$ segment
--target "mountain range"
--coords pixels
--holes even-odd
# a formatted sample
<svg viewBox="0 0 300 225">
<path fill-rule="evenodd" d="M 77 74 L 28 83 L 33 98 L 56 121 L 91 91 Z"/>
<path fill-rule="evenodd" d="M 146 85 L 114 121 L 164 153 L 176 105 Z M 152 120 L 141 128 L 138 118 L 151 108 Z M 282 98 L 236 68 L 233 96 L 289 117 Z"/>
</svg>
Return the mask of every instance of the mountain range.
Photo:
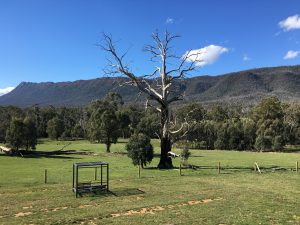
<svg viewBox="0 0 300 225">
<path fill-rule="evenodd" d="M 263 98 L 267 96 L 276 96 L 283 101 L 292 102 L 300 102 L 300 65 L 294 66 L 287 66 L 253 69 L 216 76 L 195 76 L 183 79 L 177 82 L 178 92 L 184 95 L 184 103 L 192 101 L 207 104 L 218 102 L 221 103 L 250 105 L 255 103 Z M 0 97 L 0 106 L 12 105 L 22 107 L 26 107 L 37 104 L 41 106 L 46 106 L 50 105 L 57 106 L 86 106 L 90 101 L 104 97 L 108 92 L 113 91 L 118 93 L 122 96 L 125 103 L 142 102 L 146 96 L 140 95 L 135 87 L 122 85 L 127 79 L 122 77 L 103 77 L 101 78 L 86 80 L 80 80 L 72 82 L 45 82 L 41 83 L 23 82 L 18 85 L 13 91 Z"/>
</svg>

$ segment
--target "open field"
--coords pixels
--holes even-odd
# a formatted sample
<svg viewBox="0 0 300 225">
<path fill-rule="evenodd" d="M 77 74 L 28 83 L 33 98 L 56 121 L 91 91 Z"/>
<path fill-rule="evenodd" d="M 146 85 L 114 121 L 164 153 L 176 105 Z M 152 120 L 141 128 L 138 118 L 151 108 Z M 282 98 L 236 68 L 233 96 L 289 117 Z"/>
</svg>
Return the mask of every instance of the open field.
<svg viewBox="0 0 300 225">
<path fill-rule="evenodd" d="M 112 146 L 112 153 L 106 155 L 104 145 L 100 144 L 91 144 L 85 140 L 73 142 L 63 149 L 68 150 L 83 151 L 90 150 L 97 154 L 42 154 L 38 157 L 13 157 L 0 155 L 0 224 L 211 224 L 300 224 L 300 171 L 296 173 L 290 169 L 295 169 L 295 162 L 300 160 L 300 153 L 260 153 L 225 151 L 207 151 L 193 150 L 188 163 L 201 167 L 196 169 L 184 169 L 181 178 L 178 169 L 168 170 L 154 170 L 159 158 L 155 157 L 152 163 L 146 169 L 142 170 L 142 179 L 137 179 L 138 169 L 131 164 L 131 160 L 124 153 L 124 141 Z M 112 193 L 99 195 L 87 194 L 76 199 L 74 194 L 71 190 L 72 184 L 72 162 L 100 160 L 110 162 L 110 189 Z M 37 151 L 48 152 L 61 149 L 70 142 L 42 140 L 37 147 Z M 255 161 L 263 168 L 275 168 L 279 169 L 264 169 L 262 174 L 255 173 L 252 168 Z M 223 170 L 218 175 L 216 167 L 218 161 L 227 169 Z M 44 184 L 44 169 L 48 169 L 48 184 Z M 94 175 L 93 171 L 83 173 L 88 178 L 93 179 Z M 155 149 L 158 154 L 158 142 L 154 140 Z M 174 165 L 178 167 L 179 159 L 174 159 Z M 281 171 L 280 168 L 289 168 Z"/>
</svg>

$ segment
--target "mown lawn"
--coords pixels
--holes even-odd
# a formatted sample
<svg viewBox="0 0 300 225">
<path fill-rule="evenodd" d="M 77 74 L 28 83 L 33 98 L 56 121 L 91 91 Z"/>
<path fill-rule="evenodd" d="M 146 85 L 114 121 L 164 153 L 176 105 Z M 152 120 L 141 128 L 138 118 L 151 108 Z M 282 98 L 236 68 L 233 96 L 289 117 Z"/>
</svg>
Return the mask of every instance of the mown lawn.
<svg viewBox="0 0 300 225">
<path fill-rule="evenodd" d="M 118 144 L 112 146 L 112 153 L 106 155 L 104 145 L 100 144 L 91 144 L 85 140 L 70 142 L 41 140 L 36 150 L 48 152 L 61 149 L 65 146 L 64 150 L 73 150 L 77 152 L 92 151 L 90 155 L 74 154 L 61 154 L 51 155 L 43 154 L 38 157 L 13 157 L 0 155 L 0 224 L 210 224 L 300 224 L 300 171 L 295 173 L 295 162 L 300 160 L 300 153 L 260 153 L 225 151 L 207 151 L 193 150 L 188 163 L 195 165 L 195 169 L 182 169 L 183 176 L 179 176 L 178 168 L 171 170 L 155 170 L 159 158 L 156 156 L 153 161 L 147 168 L 142 170 L 142 178 L 138 180 L 138 170 L 131 163 L 124 150 L 125 140 L 121 140 Z M 72 163 L 83 161 L 96 161 L 98 160 L 110 162 L 110 187 L 111 193 L 98 195 L 89 194 L 76 199 L 71 189 L 72 185 Z M 253 171 L 253 162 L 257 162 L 262 169 L 262 175 Z M 84 171 L 85 179 L 94 179 L 93 171 Z M 225 169 L 218 174 L 216 168 L 218 160 Z M 48 169 L 48 184 L 44 184 L 44 169 Z M 155 150 L 158 154 L 158 141 L 154 140 Z M 179 167 L 179 158 L 173 160 L 175 166 Z"/>
</svg>

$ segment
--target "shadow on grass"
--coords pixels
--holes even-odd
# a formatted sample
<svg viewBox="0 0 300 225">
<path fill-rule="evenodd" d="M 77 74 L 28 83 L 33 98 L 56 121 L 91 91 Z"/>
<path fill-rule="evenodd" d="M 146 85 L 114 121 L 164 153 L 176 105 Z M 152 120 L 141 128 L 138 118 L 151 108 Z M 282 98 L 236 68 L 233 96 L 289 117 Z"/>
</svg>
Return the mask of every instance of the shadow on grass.
<svg viewBox="0 0 300 225">
<path fill-rule="evenodd" d="M 249 166 L 245 167 L 237 166 L 229 166 L 223 167 L 221 166 L 220 170 L 222 174 L 230 174 L 238 172 L 253 171 L 254 173 L 254 167 Z M 260 166 L 260 169 L 262 173 L 274 172 L 279 171 L 287 171 L 292 169 L 293 168 L 282 167 L 274 165 L 270 166 Z M 183 170 L 189 169 L 196 170 L 218 170 L 218 167 L 216 166 L 202 166 L 194 165 L 190 165 L 180 168 Z"/>
<path fill-rule="evenodd" d="M 82 159 L 78 157 L 68 156 L 69 155 L 88 155 L 93 154 L 95 153 L 87 150 L 75 151 L 77 150 L 66 150 L 60 151 L 62 150 L 50 151 L 29 151 L 21 150 L 16 152 L 15 152 L 12 154 L 0 154 L 0 156 L 12 157 L 13 156 L 27 158 L 51 158 L 70 159 Z"/>
</svg>

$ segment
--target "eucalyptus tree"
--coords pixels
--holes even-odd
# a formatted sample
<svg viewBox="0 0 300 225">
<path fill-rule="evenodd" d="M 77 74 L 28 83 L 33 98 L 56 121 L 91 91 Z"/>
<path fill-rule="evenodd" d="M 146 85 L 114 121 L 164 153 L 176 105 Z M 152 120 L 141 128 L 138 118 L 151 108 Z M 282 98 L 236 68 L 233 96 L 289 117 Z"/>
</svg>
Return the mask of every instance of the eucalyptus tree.
<svg viewBox="0 0 300 225">
<path fill-rule="evenodd" d="M 179 36 L 166 32 L 162 36 L 158 32 L 152 33 L 153 44 L 147 45 L 145 46 L 144 51 L 150 54 L 150 59 L 154 62 L 158 64 L 154 69 L 152 73 L 146 74 L 136 74 L 124 60 L 126 53 L 120 53 L 116 50 L 116 46 L 111 36 L 106 34 L 103 35 L 104 41 L 102 46 L 103 50 L 107 52 L 109 56 L 109 64 L 107 73 L 111 74 L 120 75 L 129 78 L 127 84 L 135 86 L 139 91 L 147 96 L 146 107 L 152 107 L 160 113 L 160 141 L 161 153 L 158 168 L 173 168 L 172 159 L 168 155 L 172 147 L 172 141 L 171 137 L 172 133 L 178 132 L 178 130 L 172 130 L 171 111 L 170 107 L 172 103 L 183 99 L 183 94 L 178 87 L 184 77 L 190 72 L 195 70 L 197 62 L 200 62 L 197 51 L 189 50 L 182 56 L 178 56 L 173 50 L 172 42 Z M 183 126 L 179 126 L 179 130 L 181 130 Z"/>
</svg>

